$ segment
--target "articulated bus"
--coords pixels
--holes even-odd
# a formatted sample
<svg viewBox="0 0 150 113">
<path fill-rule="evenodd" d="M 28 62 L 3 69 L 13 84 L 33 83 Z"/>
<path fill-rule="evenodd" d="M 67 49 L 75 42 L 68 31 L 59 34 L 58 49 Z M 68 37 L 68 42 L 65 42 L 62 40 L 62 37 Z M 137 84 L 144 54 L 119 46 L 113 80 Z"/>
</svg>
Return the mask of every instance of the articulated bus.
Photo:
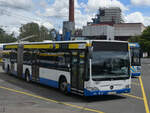
<svg viewBox="0 0 150 113">
<path fill-rule="evenodd" d="M 103 41 L 85 40 L 79 41 L 74 41 L 40 42 L 24 43 L 16 44 L 12 44 L 4 45 L 4 50 L 10 51 L 8 55 L 4 55 L 3 60 L 3 67 L 4 71 L 15 76 L 20 77 L 24 79 L 28 82 L 32 81 L 53 87 L 58 88 L 64 93 L 73 93 L 85 96 L 105 95 L 123 93 L 129 93 L 131 89 L 130 63 L 129 51 L 128 42 L 116 41 Z"/>
<path fill-rule="evenodd" d="M 140 76 L 141 74 L 141 60 L 140 45 L 137 43 L 129 43 L 131 56 L 131 65 L 130 70 L 131 72 L 131 76 Z"/>
</svg>

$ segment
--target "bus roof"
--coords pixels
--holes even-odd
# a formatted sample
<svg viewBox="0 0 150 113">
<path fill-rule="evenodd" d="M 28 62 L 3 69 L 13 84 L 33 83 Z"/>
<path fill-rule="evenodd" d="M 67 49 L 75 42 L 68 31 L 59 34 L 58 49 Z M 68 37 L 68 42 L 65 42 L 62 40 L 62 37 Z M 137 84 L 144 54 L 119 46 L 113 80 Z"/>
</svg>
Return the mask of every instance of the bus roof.
<svg viewBox="0 0 150 113">
<path fill-rule="evenodd" d="M 128 43 L 127 41 L 123 41 L 113 40 L 73 40 L 69 41 L 48 41 L 44 42 L 46 41 L 40 42 L 32 42 L 18 43 L 8 43 L 3 45 L 11 45 L 24 44 L 24 45 L 27 44 L 45 44 L 58 43 L 86 43 L 99 42 L 115 42 Z"/>
<path fill-rule="evenodd" d="M 4 45 L 4 49 L 13 49 L 18 48 L 18 45 L 21 44 L 23 45 L 25 49 L 60 49 L 58 48 L 67 49 L 84 49 L 89 46 L 91 46 L 92 42 L 110 42 L 127 43 L 128 45 L 128 42 L 124 41 L 108 40 L 76 40 L 74 41 L 51 41 L 47 42 L 49 41 L 45 42 L 33 42 L 17 43 L 13 43 Z M 83 44 L 84 43 L 86 44 Z"/>
</svg>

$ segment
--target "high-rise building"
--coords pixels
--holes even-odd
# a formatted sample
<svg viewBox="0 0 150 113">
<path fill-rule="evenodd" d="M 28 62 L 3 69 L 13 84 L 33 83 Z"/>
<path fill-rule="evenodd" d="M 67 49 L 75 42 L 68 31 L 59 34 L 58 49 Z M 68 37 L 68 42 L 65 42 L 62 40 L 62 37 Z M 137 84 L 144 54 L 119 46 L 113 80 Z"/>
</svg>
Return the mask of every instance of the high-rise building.
<svg viewBox="0 0 150 113">
<path fill-rule="evenodd" d="M 120 8 L 118 7 L 112 7 L 108 8 L 101 8 L 100 7 L 99 12 L 96 16 L 96 18 L 91 19 L 93 20 L 93 24 L 109 23 L 111 24 L 112 22 L 112 24 L 123 23 L 122 14 L 122 12 Z"/>
</svg>

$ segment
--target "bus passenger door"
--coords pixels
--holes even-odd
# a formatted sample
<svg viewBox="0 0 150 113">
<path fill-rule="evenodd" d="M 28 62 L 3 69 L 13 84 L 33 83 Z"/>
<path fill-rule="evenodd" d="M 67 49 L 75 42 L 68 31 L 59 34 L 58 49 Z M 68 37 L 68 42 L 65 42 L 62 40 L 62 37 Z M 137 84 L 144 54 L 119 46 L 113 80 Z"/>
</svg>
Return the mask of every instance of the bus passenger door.
<svg viewBox="0 0 150 113">
<path fill-rule="evenodd" d="M 84 59 L 80 56 L 82 56 L 82 52 L 73 52 L 71 56 L 72 56 L 71 61 L 71 91 L 77 93 L 83 93 L 84 87 L 84 81 L 83 79 L 84 73 L 85 67 L 84 69 L 85 64 Z"/>
<path fill-rule="evenodd" d="M 17 75 L 18 77 L 22 77 L 23 73 L 23 49 L 24 49 L 22 44 L 20 44 L 18 45 L 17 58 Z"/>
<path fill-rule="evenodd" d="M 32 80 L 34 81 L 38 81 L 39 79 L 39 64 L 38 53 L 32 53 Z"/>
</svg>

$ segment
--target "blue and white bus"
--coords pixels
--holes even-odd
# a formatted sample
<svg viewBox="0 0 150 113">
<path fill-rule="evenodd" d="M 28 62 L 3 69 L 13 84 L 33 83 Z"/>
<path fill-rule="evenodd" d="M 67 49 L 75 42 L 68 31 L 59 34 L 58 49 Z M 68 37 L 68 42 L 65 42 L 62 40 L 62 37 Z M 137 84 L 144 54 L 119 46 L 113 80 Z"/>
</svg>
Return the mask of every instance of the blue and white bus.
<svg viewBox="0 0 150 113">
<path fill-rule="evenodd" d="M 130 63 L 129 50 L 128 42 L 116 41 L 112 41 L 84 40 L 79 41 L 68 41 L 46 42 L 39 42 L 19 44 L 10 44 L 4 45 L 4 51 L 11 51 L 5 55 L 4 54 L 3 61 L 3 69 L 8 73 L 10 73 L 16 76 L 24 79 L 28 82 L 32 81 L 43 84 L 53 87 L 58 88 L 65 93 L 73 93 L 85 96 L 105 95 L 114 94 L 125 93 L 129 93 L 131 89 Z"/>
<path fill-rule="evenodd" d="M 132 77 L 133 76 L 140 76 L 141 74 L 141 60 L 140 45 L 137 43 L 129 43 L 130 48 L 131 60 L 131 65 L 130 68 Z"/>
</svg>

